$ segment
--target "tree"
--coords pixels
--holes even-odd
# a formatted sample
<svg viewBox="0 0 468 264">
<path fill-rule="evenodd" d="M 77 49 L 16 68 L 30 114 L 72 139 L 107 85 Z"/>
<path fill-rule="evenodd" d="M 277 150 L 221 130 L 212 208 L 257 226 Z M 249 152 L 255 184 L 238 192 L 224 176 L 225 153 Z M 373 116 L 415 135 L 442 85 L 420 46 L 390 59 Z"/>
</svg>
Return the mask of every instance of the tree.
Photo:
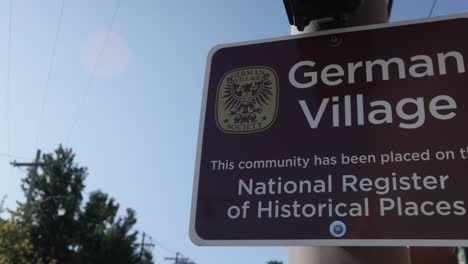
<svg viewBox="0 0 468 264">
<path fill-rule="evenodd" d="M 29 264 L 29 260 L 33 254 L 32 245 L 29 239 L 28 231 L 19 227 L 18 223 L 11 219 L 5 220 L 0 218 L 0 264 Z"/>
<path fill-rule="evenodd" d="M 29 234 L 29 226 L 20 226 L 16 220 L 17 215 L 16 212 L 10 212 L 12 216 L 8 219 L 4 219 L 0 218 L 0 264 L 30 264 L 29 260 L 33 256 L 32 245 Z M 5 210 L 3 206 L 4 204 L 4 198 L 0 203 L 0 214 L 4 214 Z"/>
<path fill-rule="evenodd" d="M 28 263 L 37 263 L 42 259 L 46 264 L 55 261 L 68 264 L 89 263 L 141 264 L 139 249 L 136 242 L 139 232 L 132 230 L 137 221 L 135 211 L 127 208 L 125 216 L 118 216 L 119 204 L 101 190 L 90 193 L 88 201 L 84 204 L 82 194 L 85 187 L 84 182 L 87 175 L 87 168 L 78 166 L 74 161 L 75 156 L 71 150 L 60 146 L 54 153 L 42 155 L 43 166 L 36 178 L 35 187 L 32 191 L 30 218 L 23 217 L 21 225 L 30 225 L 30 238 L 33 250 L 38 254 Z M 30 170 L 27 176 L 23 181 L 23 189 L 26 195 L 31 187 L 34 172 Z M 152 260 L 151 252 L 144 250 L 145 261 Z M 25 219 L 30 219 L 29 223 L 25 223 Z"/>
</svg>

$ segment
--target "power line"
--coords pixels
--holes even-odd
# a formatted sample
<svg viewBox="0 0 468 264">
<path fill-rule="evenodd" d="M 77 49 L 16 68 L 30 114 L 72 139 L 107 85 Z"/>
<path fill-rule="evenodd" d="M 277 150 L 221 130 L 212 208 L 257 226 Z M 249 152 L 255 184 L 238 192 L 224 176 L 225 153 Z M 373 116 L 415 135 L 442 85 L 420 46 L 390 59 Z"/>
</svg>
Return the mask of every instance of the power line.
<svg viewBox="0 0 468 264">
<path fill-rule="evenodd" d="M 152 238 L 153 237 L 150 237 L 150 241 L 154 243 L 156 246 L 169 253 L 170 254 L 176 255 L 177 251 L 170 248 L 161 243 L 157 240 Z"/>
<path fill-rule="evenodd" d="M 43 94 L 42 100 L 37 128 L 36 140 L 35 144 L 37 149 L 38 144 L 41 130 L 40 130 L 43 117 L 43 114 L 47 97 L 48 93 L 50 80 L 56 53 L 58 39 L 61 29 L 64 10 L 64 0 L 62 0 L 61 3 L 60 11 L 57 26 L 55 33 L 55 37 L 54 39 L 52 51 L 49 61 L 49 66 L 47 74 L 45 86 L 43 91 L 44 95 Z"/>
<path fill-rule="evenodd" d="M 172 255 L 175 255 L 175 257 L 167 257 L 163 259 L 166 261 L 174 261 L 175 264 L 186 264 L 195 263 L 188 258 L 185 258 L 182 253 L 167 246 L 150 236 L 148 236 L 148 238 L 151 243 L 151 245 L 155 246 L 163 250 Z"/>
<path fill-rule="evenodd" d="M 146 235 L 148 234 L 143 233 L 142 243 L 140 243 L 136 244 L 142 247 L 140 253 L 140 255 L 143 251 L 143 245 L 147 246 L 156 247 L 157 247 L 166 252 L 172 255 L 178 255 L 182 256 L 180 253 L 175 250 L 174 250 L 155 239 L 151 236 Z M 150 243 L 145 243 L 145 237 L 148 238 L 148 239 Z M 140 257 L 141 259 L 141 254 Z"/>
<path fill-rule="evenodd" d="M 17 159 L 29 160 L 32 158 L 28 157 L 20 156 L 8 154 L 9 153 L 0 153 L 0 157 L 10 158 Z"/>
<path fill-rule="evenodd" d="M 71 136 L 79 122 L 81 117 L 81 111 L 86 103 L 90 89 L 94 80 L 94 72 L 96 71 L 99 60 L 102 56 L 105 50 L 105 47 L 108 41 L 110 30 L 112 30 L 116 17 L 121 5 L 122 0 L 116 0 L 115 8 L 112 16 L 111 21 L 108 27 L 110 29 L 106 33 L 106 35 L 102 43 L 101 49 L 99 51 L 94 62 L 91 73 L 84 91 L 82 99 L 79 104 L 77 110 L 76 114 L 71 126 L 70 131 L 67 136 L 65 141 L 69 143 Z"/>
<path fill-rule="evenodd" d="M 8 155 L 9 155 L 11 151 L 10 138 L 10 97 L 11 75 L 11 57 L 12 35 L 12 22 L 13 4 L 13 0 L 10 0 L 9 11 L 8 41 L 7 62 L 7 76 L 6 97 L 6 120 L 7 124 L 6 128 L 7 138 L 7 151 Z"/>
<path fill-rule="evenodd" d="M 428 18 L 432 17 L 432 15 L 436 6 L 437 2 L 437 0 L 433 0 L 433 3 L 429 13 Z"/>
</svg>

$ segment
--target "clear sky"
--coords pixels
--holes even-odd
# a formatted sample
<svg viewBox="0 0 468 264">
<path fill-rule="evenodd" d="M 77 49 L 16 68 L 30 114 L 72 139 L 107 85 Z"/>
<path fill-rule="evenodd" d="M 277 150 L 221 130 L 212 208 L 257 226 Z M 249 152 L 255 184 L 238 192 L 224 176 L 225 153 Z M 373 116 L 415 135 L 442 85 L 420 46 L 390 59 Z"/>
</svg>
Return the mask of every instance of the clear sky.
<svg viewBox="0 0 468 264">
<path fill-rule="evenodd" d="M 203 248 L 195 246 L 189 240 L 188 231 L 199 116 L 206 58 L 210 48 L 219 44 L 289 35 L 289 27 L 282 2 L 278 0 L 240 0 L 236 1 L 194 0 L 65 0 L 61 10 L 62 0 L 14 0 L 11 15 L 11 34 L 9 38 L 10 16 L 10 0 L 0 0 L 0 64 L 0 196 L 7 195 L 7 206 L 14 207 L 15 201 L 24 199 L 20 187 L 20 180 L 25 173 L 8 165 L 12 155 L 19 160 L 31 160 L 37 147 L 49 153 L 61 143 L 75 150 L 80 164 L 89 168 L 86 192 L 100 189 L 116 198 L 123 208 L 132 206 L 138 213 L 138 229 L 146 232 L 161 244 L 154 248 L 156 263 L 164 263 L 164 257 L 169 257 L 173 251 L 178 251 L 200 264 L 237 264 L 264 263 L 270 259 L 286 260 L 286 248 L 230 248 L 218 247 Z M 396 0 L 392 20 L 397 21 L 427 17 L 433 0 Z M 468 12 L 468 1 L 456 0 L 439 0 L 434 12 L 434 16 Z"/>
</svg>

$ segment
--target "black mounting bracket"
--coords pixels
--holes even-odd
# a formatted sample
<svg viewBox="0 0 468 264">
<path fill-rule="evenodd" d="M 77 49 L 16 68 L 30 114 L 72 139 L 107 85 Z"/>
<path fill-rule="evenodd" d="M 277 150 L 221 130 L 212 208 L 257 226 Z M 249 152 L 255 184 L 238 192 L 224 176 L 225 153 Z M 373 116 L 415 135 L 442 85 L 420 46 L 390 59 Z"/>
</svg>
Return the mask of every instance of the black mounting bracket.
<svg viewBox="0 0 468 264">
<path fill-rule="evenodd" d="M 306 26 L 312 21 L 327 19 L 331 19 L 337 23 L 343 23 L 347 16 L 357 10 L 362 4 L 364 0 L 283 0 L 289 20 L 289 23 L 297 27 L 299 31 L 303 31 Z"/>
</svg>

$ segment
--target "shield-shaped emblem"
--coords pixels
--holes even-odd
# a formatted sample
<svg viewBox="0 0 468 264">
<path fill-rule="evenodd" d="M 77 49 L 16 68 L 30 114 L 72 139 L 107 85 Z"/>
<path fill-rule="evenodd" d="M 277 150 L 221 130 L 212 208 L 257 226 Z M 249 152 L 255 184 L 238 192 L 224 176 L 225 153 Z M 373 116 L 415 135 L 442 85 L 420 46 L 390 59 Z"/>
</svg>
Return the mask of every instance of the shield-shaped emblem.
<svg viewBox="0 0 468 264">
<path fill-rule="evenodd" d="M 226 133 L 232 133 L 241 134 L 258 132 L 269 128 L 274 122 L 276 118 L 278 107 L 278 99 L 279 89 L 277 76 L 273 69 L 266 67 L 249 67 L 231 71 L 224 75 L 218 87 L 218 91 L 216 108 L 217 114 L 217 123 L 219 128 Z"/>
</svg>

